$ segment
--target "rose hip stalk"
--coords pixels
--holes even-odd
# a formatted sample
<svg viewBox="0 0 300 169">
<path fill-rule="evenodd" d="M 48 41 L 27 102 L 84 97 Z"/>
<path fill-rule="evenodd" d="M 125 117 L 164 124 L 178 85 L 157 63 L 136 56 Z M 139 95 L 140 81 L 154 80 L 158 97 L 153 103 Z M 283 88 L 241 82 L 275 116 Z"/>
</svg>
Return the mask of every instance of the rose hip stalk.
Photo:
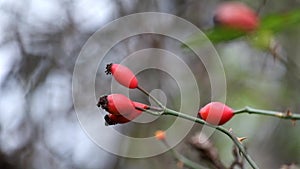
<svg viewBox="0 0 300 169">
<path fill-rule="evenodd" d="M 150 106 L 147 105 L 142 103 L 133 101 L 133 103 L 136 109 L 140 110 L 144 109 L 145 110 L 150 109 Z"/>
<path fill-rule="evenodd" d="M 255 12 L 250 8 L 244 4 L 240 2 L 225 2 L 218 6 L 215 13 L 214 20 L 216 24 L 219 24 L 226 27 L 235 29 L 247 32 L 255 30 L 258 27 L 259 23 L 259 19 Z"/>
<path fill-rule="evenodd" d="M 211 124 L 216 125 L 222 125 L 228 121 L 233 117 L 233 110 L 229 107 L 222 103 L 218 102 L 211 102 L 199 110 L 198 114 L 202 119 Z"/>
<path fill-rule="evenodd" d="M 109 63 L 111 64 L 107 64 L 106 69 L 106 74 L 112 74 L 116 81 L 117 81 L 122 85 L 131 89 L 137 88 L 138 86 L 138 81 L 136 77 L 133 73 L 128 67 L 119 64 L 115 64 Z"/>
</svg>

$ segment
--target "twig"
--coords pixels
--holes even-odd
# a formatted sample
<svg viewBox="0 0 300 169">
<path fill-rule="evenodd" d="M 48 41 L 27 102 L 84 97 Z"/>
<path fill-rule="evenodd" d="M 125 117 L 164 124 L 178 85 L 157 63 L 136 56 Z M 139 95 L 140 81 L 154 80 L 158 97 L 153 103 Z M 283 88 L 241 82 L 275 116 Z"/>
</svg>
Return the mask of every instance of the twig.
<svg viewBox="0 0 300 169">
<path fill-rule="evenodd" d="M 250 108 L 252 107 L 246 107 L 244 108 L 239 110 L 235 110 L 234 112 L 235 116 L 237 114 L 247 113 L 252 114 L 264 115 L 267 116 L 271 116 L 284 119 L 299 120 L 300 120 L 300 114 L 294 114 L 289 111 L 286 112 L 286 113 L 274 111 L 265 110 Z"/>
<path fill-rule="evenodd" d="M 150 109 L 144 109 L 139 107 L 135 107 L 135 109 L 142 111 L 155 116 L 160 116 L 162 113 L 161 112 L 153 111 Z"/>
<path fill-rule="evenodd" d="M 235 147 L 237 146 L 234 146 L 232 152 L 234 159 L 234 160 L 230 166 L 229 169 L 234 169 L 235 167 L 236 166 L 237 166 L 241 169 L 245 168 L 244 167 L 243 158 L 240 158 L 238 151 L 239 150 Z"/>
<path fill-rule="evenodd" d="M 258 16 L 261 12 L 261 11 L 265 6 L 267 2 L 267 0 L 263 0 L 262 4 L 260 5 L 256 12 Z"/>
<path fill-rule="evenodd" d="M 190 143 L 190 145 L 200 153 L 200 160 L 206 160 L 209 164 L 217 169 L 225 169 L 227 168 L 222 162 L 219 157 L 218 151 L 211 141 L 209 141 L 207 136 L 206 135 L 202 133 L 199 133 L 197 134 L 191 138 Z M 200 141 L 202 140 L 207 140 L 204 142 Z"/>
<path fill-rule="evenodd" d="M 138 86 L 137 89 L 138 89 L 153 100 L 157 105 L 163 109 L 165 109 L 165 106 L 159 101 L 148 92 L 144 89 L 142 87 Z"/>
</svg>

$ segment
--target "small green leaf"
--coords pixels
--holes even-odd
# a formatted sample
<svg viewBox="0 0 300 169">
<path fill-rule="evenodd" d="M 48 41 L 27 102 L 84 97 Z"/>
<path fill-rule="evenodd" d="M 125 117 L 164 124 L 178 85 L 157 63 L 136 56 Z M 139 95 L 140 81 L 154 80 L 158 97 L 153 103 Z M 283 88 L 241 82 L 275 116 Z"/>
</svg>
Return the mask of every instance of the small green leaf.
<svg viewBox="0 0 300 169">
<path fill-rule="evenodd" d="M 269 50 L 271 46 L 271 44 L 274 39 L 274 33 L 272 31 L 268 30 L 260 30 L 258 31 L 253 34 L 249 36 L 250 43 L 255 47 L 262 50 Z"/>
<path fill-rule="evenodd" d="M 300 22 L 300 9 L 296 9 L 298 10 L 295 10 L 283 13 L 276 14 L 272 14 L 265 17 L 261 20 L 260 30 L 271 30 L 275 33 L 294 26 L 298 25 Z"/>
</svg>

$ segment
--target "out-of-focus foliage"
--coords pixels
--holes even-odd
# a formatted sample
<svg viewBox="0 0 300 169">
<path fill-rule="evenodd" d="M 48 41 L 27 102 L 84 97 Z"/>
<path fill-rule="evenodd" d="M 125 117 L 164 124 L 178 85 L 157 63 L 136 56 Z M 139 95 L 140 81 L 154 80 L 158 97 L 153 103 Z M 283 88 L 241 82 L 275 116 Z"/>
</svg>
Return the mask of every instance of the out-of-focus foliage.
<svg viewBox="0 0 300 169">
<path fill-rule="evenodd" d="M 251 36 L 255 36 L 256 32 L 260 32 L 271 31 L 272 33 L 276 33 L 285 29 L 298 26 L 300 25 L 300 9 L 289 11 L 288 12 L 272 14 L 265 16 L 261 19 L 259 28 L 250 34 L 255 34 Z M 228 28 L 219 26 L 205 31 L 205 33 L 210 40 L 211 42 L 216 43 L 224 42 L 233 40 L 241 37 L 247 35 L 247 33 L 242 31 L 235 30 Z M 187 45 L 201 45 L 202 39 L 197 38 L 197 36 L 191 39 L 191 40 L 187 42 Z"/>
</svg>

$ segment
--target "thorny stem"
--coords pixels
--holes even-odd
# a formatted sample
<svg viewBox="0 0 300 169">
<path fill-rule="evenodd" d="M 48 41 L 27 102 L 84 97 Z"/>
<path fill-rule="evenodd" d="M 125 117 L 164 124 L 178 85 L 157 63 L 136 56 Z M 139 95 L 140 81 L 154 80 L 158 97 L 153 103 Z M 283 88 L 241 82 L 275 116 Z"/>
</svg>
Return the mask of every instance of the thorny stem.
<svg viewBox="0 0 300 169">
<path fill-rule="evenodd" d="M 299 120 L 300 120 L 300 114 L 294 114 L 289 111 L 286 112 L 286 113 L 274 111 L 265 110 L 257 109 L 249 107 L 247 107 L 237 110 L 234 111 L 234 114 L 243 114 L 241 113 L 255 114 L 269 116 L 271 116 L 284 119 Z"/>
<path fill-rule="evenodd" d="M 282 63 L 288 71 L 293 73 L 298 72 L 299 72 L 299 67 L 295 62 L 291 61 L 290 62 L 288 58 L 284 59 L 278 52 L 276 52 L 277 45 L 273 46 L 275 47 L 271 47 L 270 45 L 269 50 L 270 53 L 274 58 L 275 61 L 276 59 Z M 294 74 L 297 79 L 299 80 L 300 76 L 298 74 Z"/>
<path fill-rule="evenodd" d="M 223 127 L 219 126 L 215 126 L 210 124 L 199 118 L 193 117 L 189 115 L 169 109 L 165 109 L 164 113 L 161 115 L 171 115 L 176 116 L 192 121 L 205 125 L 220 131 L 221 132 L 227 135 L 234 143 L 238 148 L 242 154 L 243 154 L 245 158 L 251 166 L 254 169 L 258 169 L 258 167 L 256 164 L 246 151 L 245 149 L 239 140 L 234 136 L 226 129 Z"/>
<path fill-rule="evenodd" d="M 138 89 L 153 100 L 157 105 L 163 109 L 165 109 L 165 108 L 164 104 L 163 106 L 162 103 L 159 101 L 148 92 L 144 89 L 142 87 L 138 86 L 137 89 Z"/>
<path fill-rule="evenodd" d="M 228 131 L 228 130 L 221 126 L 217 126 L 210 124 L 199 118 L 195 117 L 179 112 L 166 108 L 165 108 L 162 113 L 158 112 L 154 112 L 150 110 L 143 110 L 146 112 L 156 116 L 166 115 L 170 115 L 179 117 L 188 120 L 204 125 L 214 128 L 228 136 L 234 143 L 240 151 L 251 166 L 254 169 L 258 169 L 258 167 L 256 164 L 246 151 L 245 149 L 239 140 Z M 257 109 L 249 107 L 245 107 L 245 108 L 237 110 L 234 111 L 234 114 L 240 114 L 245 113 L 263 115 L 267 116 L 271 116 L 284 119 L 299 120 L 300 120 L 300 114 L 292 114 L 291 112 L 287 111 L 286 113 L 274 111 L 265 110 Z"/>
<path fill-rule="evenodd" d="M 170 115 L 175 116 L 188 120 L 204 125 L 214 128 L 219 131 L 223 133 L 229 137 L 234 143 L 238 148 L 250 165 L 253 169 L 258 169 L 258 167 L 256 164 L 247 152 L 239 140 L 228 131 L 228 130 L 221 126 L 217 126 L 210 124 L 199 118 L 195 117 L 173 110 L 167 108 L 166 107 L 162 113 L 153 113 L 152 111 L 146 110 L 144 111 L 146 112 L 156 116 L 165 115 Z"/>
</svg>

